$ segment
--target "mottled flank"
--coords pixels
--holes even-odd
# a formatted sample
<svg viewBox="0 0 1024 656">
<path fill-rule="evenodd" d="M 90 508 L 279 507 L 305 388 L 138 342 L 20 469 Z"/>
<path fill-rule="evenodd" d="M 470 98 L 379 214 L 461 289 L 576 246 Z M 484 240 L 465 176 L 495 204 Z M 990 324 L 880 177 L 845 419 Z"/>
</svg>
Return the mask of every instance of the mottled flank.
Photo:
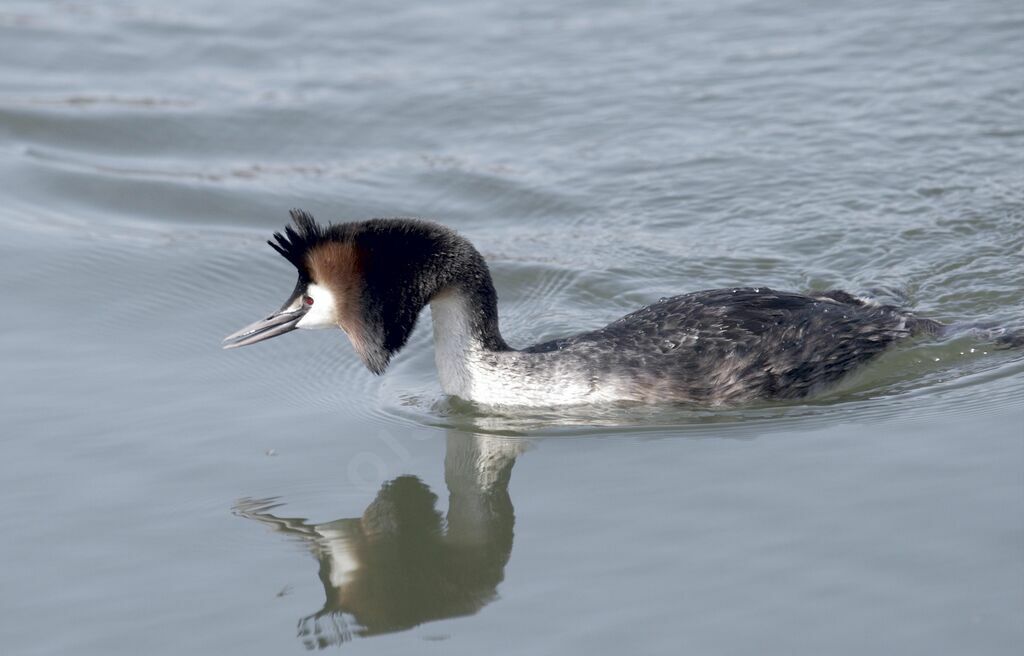
<svg viewBox="0 0 1024 656">
<path fill-rule="evenodd" d="M 628 379 L 631 398 L 644 401 L 688 401 L 720 404 L 765 399 L 792 399 L 808 396 L 833 383 L 856 366 L 873 358 L 899 339 L 916 332 L 934 332 L 939 325 L 892 306 L 868 304 L 843 291 L 832 291 L 812 296 L 763 288 L 737 288 L 695 292 L 663 300 L 626 316 L 601 329 L 525 348 L 527 353 L 554 353 L 574 359 L 596 379 L 611 377 Z"/>
</svg>

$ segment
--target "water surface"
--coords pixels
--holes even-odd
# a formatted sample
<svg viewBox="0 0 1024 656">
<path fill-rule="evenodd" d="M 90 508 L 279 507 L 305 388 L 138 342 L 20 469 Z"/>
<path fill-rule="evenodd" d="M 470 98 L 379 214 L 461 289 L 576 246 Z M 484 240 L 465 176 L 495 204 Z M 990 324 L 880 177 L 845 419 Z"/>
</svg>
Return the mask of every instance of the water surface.
<svg viewBox="0 0 1024 656">
<path fill-rule="evenodd" d="M 942 321 L 1024 325 L 1024 8 L 1017 1 L 866 3 L 841 8 L 794 2 L 657 2 L 631 8 L 595 3 L 441 2 L 383 7 L 377 3 L 7 2 L 0 5 L 0 230 L 0 363 L 4 431 L 0 645 L 10 654 L 298 653 L 318 648 L 366 653 L 768 653 L 1017 654 L 1024 639 L 1024 358 L 976 336 L 916 342 L 889 354 L 819 400 L 736 409 L 590 408 L 520 412 L 488 410 L 443 397 L 435 380 L 428 316 L 384 378 L 365 372 L 341 333 L 298 333 L 239 351 L 221 352 L 219 338 L 279 305 L 293 286 L 293 270 L 262 243 L 296 206 L 327 220 L 416 215 L 442 221 L 468 236 L 492 263 L 506 339 L 518 346 L 596 327 L 660 296 L 739 283 L 802 290 L 837 287 L 904 304 Z"/>
</svg>

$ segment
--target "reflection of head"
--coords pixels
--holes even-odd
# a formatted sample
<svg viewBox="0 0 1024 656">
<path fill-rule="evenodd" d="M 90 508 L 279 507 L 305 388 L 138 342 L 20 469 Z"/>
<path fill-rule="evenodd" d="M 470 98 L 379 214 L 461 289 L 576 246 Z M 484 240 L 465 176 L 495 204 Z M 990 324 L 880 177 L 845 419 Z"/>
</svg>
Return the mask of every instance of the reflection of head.
<svg viewBox="0 0 1024 656">
<path fill-rule="evenodd" d="M 445 478 L 451 495 L 446 523 L 436 508 L 437 496 L 415 476 L 402 476 L 384 484 L 361 518 L 343 519 L 324 524 L 310 524 L 305 519 L 276 517 L 254 503 L 246 502 L 235 508 L 237 513 L 273 526 L 283 532 L 304 537 L 320 564 L 320 577 L 326 597 L 323 609 L 299 622 L 299 632 L 308 647 L 323 647 L 346 640 L 354 635 L 365 636 L 409 629 L 427 621 L 472 614 L 494 599 L 512 549 L 514 513 L 506 487 L 519 445 L 502 439 L 458 434 L 449 436 Z"/>
</svg>

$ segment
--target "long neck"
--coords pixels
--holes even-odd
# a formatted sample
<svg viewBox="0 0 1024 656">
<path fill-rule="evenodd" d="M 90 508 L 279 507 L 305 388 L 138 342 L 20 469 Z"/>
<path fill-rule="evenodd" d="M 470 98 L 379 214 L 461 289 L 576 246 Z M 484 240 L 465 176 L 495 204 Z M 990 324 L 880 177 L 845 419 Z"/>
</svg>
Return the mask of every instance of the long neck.
<svg viewBox="0 0 1024 656">
<path fill-rule="evenodd" d="M 500 334 L 496 291 L 487 265 L 483 256 L 467 241 L 458 236 L 419 272 L 420 284 L 426 291 L 426 301 L 430 305 L 434 323 L 435 343 L 440 339 L 451 347 L 466 350 L 490 352 L 503 352 L 511 349 Z"/>
<path fill-rule="evenodd" d="M 436 293 L 432 294 L 429 302 L 434 320 L 435 339 L 437 337 L 439 320 L 468 347 L 488 351 L 499 352 L 511 350 L 500 333 L 496 292 L 488 269 L 481 256 L 474 250 L 455 266 L 451 278 L 440 283 Z"/>
<path fill-rule="evenodd" d="M 430 304 L 433 327 L 435 358 L 440 383 L 445 393 L 467 398 L 473 398 L 474 373 L 482 359 L 493 357 L 496 352 L 508 350 L 497 329 L 497 321 L 490 322 L 480 321 L 480 299 L 474 299 L 461 289 L 450 288 L 432 298 Z M 500 344 L 500 348 L 493 348 L 494 343 Z"/>
</svg>

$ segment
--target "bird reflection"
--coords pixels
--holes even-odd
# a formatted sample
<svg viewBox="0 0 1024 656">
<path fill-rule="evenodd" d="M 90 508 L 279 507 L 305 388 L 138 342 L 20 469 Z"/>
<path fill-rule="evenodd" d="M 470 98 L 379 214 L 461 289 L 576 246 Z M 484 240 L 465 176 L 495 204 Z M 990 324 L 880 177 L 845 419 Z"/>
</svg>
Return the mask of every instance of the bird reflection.
<svg viewBox="0 0 1024 656">
<path fill-rule="evenodd" d="M 326 596 L 322 609 L 298 621 L 298 635 L 308 649 L 320 649 L 359 637 L 401 631 L 429 621 L 474 614 L 497 596 L 496 590 L 510 556 L 513 542 L 514 511 L 508 491 L 511 470 L 523 444 L 517 440 L 452 432 L 448 435 L 445 462 L 445 480 L 450 494 L 446 519 L 436 508 L 437 496 L 416 476 L 402 476 L 384 483 L 361 517 L 347 518 L 314 525 L 303 518 L 281 517 L 270 512 L 281 505 L 271 500 L 242 500 L 233 509 L 237 515 L 258 521 L 284 534 L 301 538 L 319 562 L 319 576 Z"/>
</svg>

